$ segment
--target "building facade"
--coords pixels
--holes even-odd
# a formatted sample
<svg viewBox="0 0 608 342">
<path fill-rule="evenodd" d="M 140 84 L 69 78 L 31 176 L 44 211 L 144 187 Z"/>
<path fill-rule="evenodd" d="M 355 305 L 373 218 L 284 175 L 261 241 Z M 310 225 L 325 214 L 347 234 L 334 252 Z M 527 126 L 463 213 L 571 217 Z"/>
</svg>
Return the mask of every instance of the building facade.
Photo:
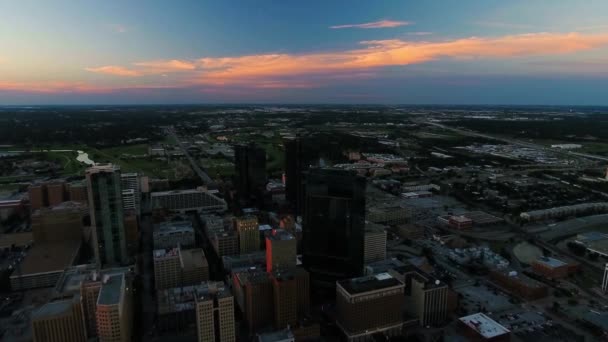
<svg viewBox="0 0 608 342">
<path fill-rule="evenodd" d="M 275 229 L 266 238 L 266 271 L 271 272 L 274 270 L 288 270 L 294 268 L 296 265 L 297 251 L 297 239 L 290 233 L 281 229 Z"/>
<path fill-rule="evenodd" d="M 258 221 L 257 217 L 253 216 L 246 216 L 235 219 L 235 229 L 238 235 L 239 239 L 239 250 L 241 254 L 247 254 L 252 253 L 260 249 L 260 239 L 258 225 Z"/>
<path fill-rule="evenodd" d="M 94 253 L 98 265 L 125 265 L 129 262 L 123 217 L 123 209 L 120 170 L 118 167 L 111 164 L 95 165 L 88 169 L 86 174 L 89 191 L 89 204 L 91 220 L 93 231 Z"/>
</svg>

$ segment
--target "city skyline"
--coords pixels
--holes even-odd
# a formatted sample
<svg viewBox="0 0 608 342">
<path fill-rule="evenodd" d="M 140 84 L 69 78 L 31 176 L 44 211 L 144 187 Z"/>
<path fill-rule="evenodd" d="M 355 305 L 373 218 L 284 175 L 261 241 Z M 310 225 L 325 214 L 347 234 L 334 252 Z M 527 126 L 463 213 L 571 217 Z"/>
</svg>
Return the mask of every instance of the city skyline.
<svg viewBox="0 0 608 342">
<path fill-rule="evenodd" d="M 140 3 L 98 2 L 94 3 L 10 1 L 0 4 L 0 42 L 0 105 L 67 104 L 254 103 L 364 103 L 608 105 L 602 89 L 608 79 L 608 27 L 600 14 L 608 11 L 608 3 L 590 0 L 580 7 L 569 1 L 491 1 L 437 2 L 418 3 L 399 1 L 357 2 L 255 3 L 237 1 L 203 4 L 193 1 L 181 2 L 179 6 L 159 1 Z"/>
</svg>

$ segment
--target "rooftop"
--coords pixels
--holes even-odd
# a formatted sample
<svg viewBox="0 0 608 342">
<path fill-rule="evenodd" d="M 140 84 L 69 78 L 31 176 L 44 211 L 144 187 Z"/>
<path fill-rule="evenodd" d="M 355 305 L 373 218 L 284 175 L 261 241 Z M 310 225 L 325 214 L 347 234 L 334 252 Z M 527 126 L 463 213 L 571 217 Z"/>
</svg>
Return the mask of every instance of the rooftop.
<svg viewBox="0 0 608 342">
<path fill-rule="evenodd" d="M 197 299 L 204 300 L 215 297 L 222 298 L 231 296 L 229 289 L 225 286 L 223 282 L 217 282 L 210 281 L 197 285 L 174 288 L 163 290 L 158 292 L 158 314 L 165 314 L 190 310 L 193 310 Z"/>
<path fill-rule="evenodd" d="M 124 274 L 117 274 L 113 275 L 106 275 L 99 295 L 97 305 L 114 305 L 119 303 L 121 298 L 121 293 L 124 286 Z"/>
<path fill-rule="evenodd" d="M 62 271 L 67 267 L 73 264 L 80 248 L 81 241 L 71 241 L 68 240 L 58 243 L 36 244 L 30 249 L 18 268 L 19 272 L 14 272 L 12 276 L 25 275 L 29 275 L 38 273 Z"/>
<path fill-rule="evenodd" d="M 172 257 L 176 257 L 179 256 L 180 252 L 179 248 L 171 248 L 169 249 L 158 249 L 153 251 L 153 255 L 155 259 L 158 258 Z"/>
<path fill-rule="evenodd" d="M 162 222 L 154 227 L 154 235 L 162 234 L 160 235 L 169 234 L 179 233 L 186 232 L 195 232 L 191 221 L 180 220 L 178 221 L 168 221 Z"/>
<path fill-rule="evenodd" d="M 63 296 L 78 293 L 80 290 L 80 286 L 82 282 L 91 281 L 101 281 L 104 275 L 121 274 L 125 274 L 131 271 L 130 267 L 115 268 L 111 268 L 98 271 L 95 264 L 85 264 L 71 267 L 66 270 L 58 281 L 55 287 L 55 294 L 59 296 Z"/>
<path fill-rule="evenodd" d="M 567 263 L 557 259 L 549 257 L 539 257 L 535 262 L 545 265 L 551 268 L 555 268 L 560 267 L 567 265 Z"/>
<path fill-rule="evenodd" d="M 62 314 L 69 312 L 74 304 L 74 302 L 78 300 L 79 299 L 76 297 L 71 298 L 50 302 L 45 304 L 36 310 L 32 314 L 32 320 L 36 320 L 40 319 L 51 318 L 54 316 Z"/>
<path fill-rule="evenodd" d="M 265 283 L 270 281 L 269 274 L 260 268 L 252 267 L 248 271 L 240 272 L 235 273 L 234 275 L 237 279 L 239 284 L 242 286 L 249 284 L 254 284 Z"/>
<path fill-rule="evenodd" d="M 293 333 L 288 329 L 278 331 L 261 334 L 258 335 L 258 342 L 279 342 L 291 339 L 295 338 L 294 337 Z"/>
<path fill-rule="evenodd" d="M 371 291 L 379 290 L 397 286 L 404 286 L 404 284 L 400 281 L 388 273 L 381 273 L 373 275 L 339 281 L 338 284 L 347 292 L 352 295 L 359 294 Z"/>
<path fill-rule="evenodd" d="M 291 240 L 295 239 L 294 235 L 289 232 L 282 229 L 275 229 L 266 237 L 270 240 L 276 241 L 285 240 Z"/>
<path fill-rule="evenodd" d="M 197 248 L 199 249 L 189 249 L 180 251 L 180 257 L 182 268 L 185 270 L 204 267 L 208 267 L 208 263 L 204 253 L 203 249 Z"/>
<path fill-rule="evenodd" d="M 510 331 L 489 317 L 482 313 L 478 313 L 463 317 L 462 316 L 459 320 L 470 328 L 474 330 L 486 339 L 494 338 L 495 337 L 510 333 Z"/>
</svg>

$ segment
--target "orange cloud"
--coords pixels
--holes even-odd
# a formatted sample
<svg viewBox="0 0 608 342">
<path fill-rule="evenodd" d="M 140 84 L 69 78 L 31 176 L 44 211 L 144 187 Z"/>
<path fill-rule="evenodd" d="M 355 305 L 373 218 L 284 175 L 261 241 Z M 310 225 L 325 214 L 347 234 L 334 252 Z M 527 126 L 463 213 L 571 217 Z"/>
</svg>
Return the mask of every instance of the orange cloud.
<svg viewBox="0 0 608 342">
<path fill-rule="evenodd" d="M 96 73 L 106 74 L 110 75 L 121 76 L 133 77 L 142 75 L 139 71 L 134 70 L 119 66 L 113 66 L 104 66 L 92 68 L 86 68 L 85 70 Z"/>
<path fill-rule="evenodd" d="M 29 93 L 104 93 L 114 91 L 111 88 L 94 86 L 83 82 L 12 82 L 0 81 L 0 91 L 28 92 Z"/>
<path fill-rule="evenodd" d="M 179 71 L 194 70 L 196 67 L 196 65 L 190 62 L 181 60 L 174 59 L 165 61 L 163 60 L 142 62 L 134 63 L 135 66 L 144 68 L 148 71 L 143 72 L 149 74 L 156 73 L 164 73 L 174 71 Z"/>
<path fill-rule="evenodd" d="M 405 21 L 381 20 L 379 21 L 366 23 L 356 24 L 350 24 L 330 26 L 329 28 L 334 29 L 356 28 L 365 29 L 389 28 L 404 26 L 409 25 L 412 23 Z"/>
</svg>

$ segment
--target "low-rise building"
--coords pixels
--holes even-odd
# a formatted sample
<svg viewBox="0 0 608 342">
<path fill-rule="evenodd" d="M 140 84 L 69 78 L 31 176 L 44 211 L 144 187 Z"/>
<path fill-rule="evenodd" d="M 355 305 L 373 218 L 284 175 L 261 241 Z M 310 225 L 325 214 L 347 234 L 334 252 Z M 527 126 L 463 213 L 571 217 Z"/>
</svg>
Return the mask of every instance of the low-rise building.
<svg viewBox="0 0 608 342">
<path fill-rule="evenodd" d="M 227 203 L 221 198 L 202 188 L 196 188 L 198 189 L 184 190 L 177 190 L 161 192 L 151 192 L 151 205 L 152 209 L 161 208 L 167 209 L 176 212 L 184 213 L 190 211 L 195 211 L 208 213 L 215 212 L 223 212 L 227 210 Z"/>
<path fill-rule="evenodd" d="M 180 218 L 176 218 L 168 221 L 162 222 L 154 226 L 153 237 L 154 249 L 164 249 L 177 247 L 179 245 L 183 248 L 195 246 L 195 235 L 194 228 L 191 221 Z"/>
<path fill-rule="evenodd" d="M 566 262 L 555 258 L 549 257 L 541 257 L 531 263 L 533 271 L 538 274 L 550 279 L 559 279 L 564 278 L 576 272 L 579 268 L 579 264 L 574 262 Z"/>
<path fill-rule="evenodd" d="M 506 328 L 483 313 L 477 313 L 475 314 L 459 318 L 460 325 L 465 336 L 469 338 L 469 341 L 489 341 L 493 342 L 510 341 L 510 331 Z"/>
</svg>

